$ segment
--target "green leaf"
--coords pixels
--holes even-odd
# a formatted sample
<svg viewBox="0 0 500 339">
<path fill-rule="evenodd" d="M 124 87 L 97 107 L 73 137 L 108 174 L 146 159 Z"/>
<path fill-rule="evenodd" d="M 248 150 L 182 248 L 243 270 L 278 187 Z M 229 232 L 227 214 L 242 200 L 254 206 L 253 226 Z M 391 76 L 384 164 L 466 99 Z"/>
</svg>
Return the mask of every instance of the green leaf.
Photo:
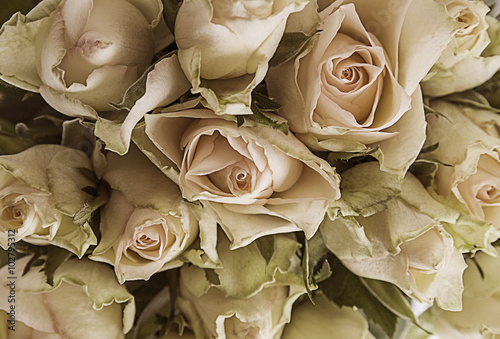
<svg viewBox="0 0 500 339">
<path fill-rule="evenodd" d="M 435 144 L 425 147 L 421 149 L 420 153 L 427 153 L 431 152 L 435 150 L 439 147 L 439 142 L 436 142 Z"/>
<path fill-rule="evenodd" d="M 126 283 L 127 287 L 135 297 L 137 308 L 135 325 L 129 335 L 130 338 L 152 338 L 157 334 L 162 335 L 167 332 L 173 316 L 175 293 L 172 293 L 173 276 L 177 279 L 178 270 L 170 270 L 170 271 L 159 273 L 152 276 L 147 282 L 141 281 L 130 281 Z"/>
<path fill-rule="evenodd" d="M 342 173 L 341 188 L 342 194 L 341 199 L 333 202 L 329 210 L 329 213 L 340 211 L 343 216 L 356 216 L 360 215 L 367 217 L 385 209 L 390 201 L 401 193 L 402 181 L 399 180 L 397 176 L 380 170 L 378 162 L 366 162 L 358 165 Z"/>
<path fill-rule="evenodd" d="M 22 271 L 22 276 L 26 275 L 32 267 L 35 267 L 40 266 L 40 260 L 42 260 L 42 265 L 44 259 L 39 259 L 42 254 L 44 254 L 43 248 L 39 250 L 35 250 L 35 253 L 34 251 L 33 256 L 28 262 L 24 268 L 23 273 Z"/>
<path fill-rule="evenodd" d="M 220 285 L 220 281 L 219 276 L 215 271 L 215 269 L 205 268 L 204 267 L 205 275 L 206 277 L 209 282 L 214 285 Z"/>
<path fill-rule="evenodd" d="M 54 287 L 54 274 L 58 268 L 72 256 L 72 253 L 62 248 L 53 246 L 49 246 L 47 249 L 47 257 L 45 261 L 44 272 L 46 276 L 47 282 L 50 286 Z"/>
<path fill-rule="evenodd" d="M 269 64 L 271 66 L 275 66 L 285 62 L 291 59 L 296 56 L 302 51 L 305 46 L 314 35 L 320 31 L 318 31 L 311 35 L 308 35 L 302 32 L 288 32 L 284 34 L 273 57 L 270 59 Z"/>
<path fill-rule="evenodd" d="M 4 250 L 4 249 L 0 247 L 0 268 L 4 266 L 8 263 L 8 250 Z"/>
<path fill-rule="evenodd" d="M 424 104 L 424 110 L 425 114 L 432 114 L 436 116 L 436 117 L 440 117 L 445 119 L 449 122 L 451 123 L 450 119 L 445 115 L 442 113 L 435 110 L 429 106 Z"/>
<path fill-rule="evenodd" d="M 77 212 L 73 218 L 74 224 L 81 226 L 88 222 L 90 223 L 93 214 L 98 208 L 106 203 L 108 199 L 108 195 L 106 187 L 102 184 L 100 184 L 97 191 L 97 195 L 85 203 L 81 210 Z"/>
<path fill-rule="evenodd" d="M 490 106 L 490 105 L 486 98 L 476 91 L 471 90 L 462 93 L 454 94 L 445 97 L 446 100 L 459 104 L 461 104 L 472 108 L 486 110 L 491 111 L 496 113 L 500 113 L 500 109 Z"/>
<path fill-rule="evenodd" d="M 476 91 L 482 95 L 487 99 L 491 106 L 498 108 L 500 108 L 500 72 L 497 72 L 493 77 L 483 84 L 475 88 Z"/>
<path fill-rule="evenodd" d="M 370 279 L 364 278 L 360 278 L 360 280 L 363 284 L 379 302 L 396 315 L 412 323 L 420 328 L 431 335 L 432 333 L 422 327 L 403 294 L 396 286 L 384 281 Z"/>
<path fill-rule="evenodd" d="M 253 113 L 252 115 L 244 115 L 244 118 L 253 121 L 257 123 L 263 124 L 271 127 L 282 132 L 286 135 L 288 135 L 289 131 L 288 125 L 284 122 L 280 122 L 272 119 L 266 115 L 259 109 L 255 103 L 251 103 L 251 109 Z"/>
<path fill-rule="evenodd" d="M 432 158 L 420 158 L 416 160 L 415 159 L 415 163 L 419 163 L 419 162 L 423 163 L 438 164 L 447 167 L 454 167 L 450 164 L 448 164 L 436 159 Z"/>
<path fill-rule="evenodd" d="M 255 242 L 262 256 L 265 260 L 267 265 L 270 262 L 275 250 L 275 245 L 274 236 L 270 235 L 271 236 L 266 236 L 256 239 Z"/>
<path fill-rule="evenodd" d="M 332 274 L 333 273 L 329 263 L 327 260 L 324 260 L 323 263 L 315 273 L 314 272 L 313 278 L 316 283 L 319 283 L 329 278 Z"/>
<path fill-rule="evenodd" d="M 380 146 L 378 145 L 374 148 L 372 148 L 365 151 L 357 152 L 332 152 L 328 154 L 327 161 L 332 164 L 334 162 L 338 160 L 343 160 L 347 161 L 353 158 L 367 156 L 372 154 L 379 150 Z"/>
<path fill-rule="evenodd" d="M 174 34 L 175 28 L 175 21 L 177 14 L 178 11 L 182 2 L 181 0 L 162 0 L 164 7 L 163 14 L 165 22 L 171 33 Z"/>
<path fill-rule="evenodd" d="M 275 111 L 279 110 L 282 106 L 276 101 L 274 99 L 262 94 L 257 91 L 254 90 L 252 93 L 252 99 L 257 106 L 261 111 Z"/>
<path fill-rule="evenodd" d="M 333 272 L 332 276 L 320 284 L 320 288 L 328 298 L 334 302 L 340 307 L 345 306 L 361 308 L 369 319 L 379 326 L 391 338 L 395 336 L 398 321 L 398 317 L 380 302 L 366 287 L 362 282 L 360 277 L 352 273 L 346 268 L 342 264 L 332 253 L 329 260 Z"/>
</svg>

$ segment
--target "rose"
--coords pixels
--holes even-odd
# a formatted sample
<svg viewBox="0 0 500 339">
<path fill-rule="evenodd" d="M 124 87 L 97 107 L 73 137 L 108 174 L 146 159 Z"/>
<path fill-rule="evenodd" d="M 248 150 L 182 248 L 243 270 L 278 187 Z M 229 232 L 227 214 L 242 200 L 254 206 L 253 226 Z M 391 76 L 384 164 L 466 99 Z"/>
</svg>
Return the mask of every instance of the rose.
<svg viewBox="0 0 500 339">
<path fill-rule="evenodd" d="M 45 273 L 33 267 L 24 275 L 19 275 L 14 283 L 9 278 L 8 266 L 4 266 L 0 271 L 0 290 L 2 296 L 8 296 L 10 288 L 9 283 L 15 287 L 15 302 L 9 302 L 7 297 L 1 298 L 0 303 L 0 309 L 8 313 L 12 310 L 11 306 L 15 306 L 15 320 L 7 323 L 14 330 L 7 330 L 7 338 L 16 338 L 20 339 L 33 338 L 121 338 L 131 329 L 134 319 L 135 305 L 133 296 L 128 292 L 124 286 L 119 285 L 109 267 L 83 259 L 70 259 L 59 267 L 54 274 L 54 282 L 53 287 L 47 283 Z M 27 256 L 16 261 L 16 270 L 23 271 L 31 257 Z"/>
<path fill-rule="evenodd" d="M 339 307 L 334 303 L 328 300 L 323 293 L 319 292 L 314 294 L 314 298 L 315 304 L 311 304 L 310 300 L 305 300 L 293 307 L 291 322 L 285 326 L 285 329 L 281 338 L 286 339 L 317 338 L 330 338 L 334 332 L 336 337 L 358 339 L 370 339 L 375 337 L 368 331 L 368 324 L 365 318 L 358 312 L 348 307 Z"/>
<path fill-rule="evenodd" d="M 320 228 L 325 244 L 351 272 L 362 277 L 390 282 L 414 299 L 431 304 L 435 300 L 439 307 L 449 310 L 457 310 L 461 308 L 462 274 L 466 266 L 461 253 L 454 245 L 455 240 L 450 233 L 455 234 L 454 227 L 459 227 L 462 223 L 460 213 L 441 204 L 432 198 L 417 178 L 408 173 L 403 181 L 400 194 L 392 198 L 379 191 L 379 196 L 371 194 L 370 190 L 366 190 L 362 196 L 363 200 L 373 199 L 372 206 L 363 210 L 360 214 L 339 215 L 333 220 L 326 217 Z M 373 162 L 359 165 L 343 173 L 343 177 L 347 177 L 350 183 L 355 177 L 368 176 L 375 180 L 386 180 L 388 174 L 376 176 L 377 164 Z M 356 182 L 353 187 L 342 187 L 346 195 L 356 194 Z M 376 205 L 385 203 L 385 208 Z"/>
<path fill-rule="evenodd" d="M 476 122 L 481 123 L 479 115 L 487 116 L 495 113 L 465 108 L 461 105 L 457 105 L 443 101 L 432 101 L 431 107 L 446 117 L 428 116 L 428 133 L 429 143 L 439 142 L 438 148 L 427 155 L 452 166 L 438 166 L 433 183 L 437 193 L 448 198 L 454 197 L 472 216 L 491 223 L 500 231 L 500 138 L 489 135 L 465 115 L 477 113 Z M 494 122 L 495 116 L 489 121 Z"/>
<path fill-rule="evenodd" d="M 283 34 L 287 18 L 291 13 L 302 9 L 307 4 L 305 0 L 279 2 L 271 0 L 257 1 L 242 0 L 238 1 L 212 0 L 187 0 L 182 2 L 176 17 L 175 28 L 175 36 L 179 51 L 179 59 L 186 76 L 190 79 L 194 93 L 200 93 L 207 100 L 207 105 L 217 113 L 238 114 L 250 114 L 250 94 L 253 88 L 262 81 L 267 71 L 268 62 L 274 53 Z"/>
<path fill-rule="evenodd" d="M 375 153 L 385 170 L 397 173 L 401 176 L 416 157 L 425 139 L 425 121 L 418 83 L 433 65 L 448 42 L 453 29 L 452 21 L 447 18 L 433 1 L 374 1 L 358 0 L 336 7 L 337 2 L 320 13 L 318 23 L 309 28 L 309 33 L 320 30 L 311 40 L 308 46 L 295 58 L 270 70 L 266 80 L 269 92 L 283 106 L 279 113 L 287 119 L 291 129 L 312 149 L 322 150 L 357 152 L 380 144 L 381 153 Z M 297 13 L 292 23 L 310 21 L 314 18 L 310 10 Z M 286 28 L 291 31 L 304 29 L 293 24 Z"/>
<path fill-rule="evenodd" d="M 93 171 L 90 161 L 85 154 L 77 150 L 57 145 L 38 145 L 17 154 L 0 157 L 0 244 L 5 250 L 9 243 L 22 240 L 37 245 L 46 245 L 51 244 L 65 248 L 81 257 L 90 245 L 95 245 L 97 240 L 88 223 L 78 225 L 73 221 L 74 217 L 92 197 L 81 189 L 86 188 L 96 188 L 96 183 L 85 175 L 83 171 Z"/>
<path fill-rule="evenodd" d="M 111 192 L 109 200 L 101 209 L 101 218 L 100 229 L 102 237 L 90 258 L 108 263 L 114 266 L 118 280 L 122 283 L 127 280 L 148 279 L 156 272 L 179 266 L 183 263 L 180 258 L 185 249 L 194 241 L 198 234 L 198 228 L 197 221 L 190 207 L 182 201 L 178 187 L 163 174 L 134 146 L 125 157 L 110 153 L 107 157 L 107 167 L 103 177 L 111 187 Z"/>
<path fill-rule="evenodd" d="M 2 48 L 0 60 L 0 79 L 29 91 L 39 92 L 48 103 L 63 114 L 97 120 L 101 124 L 103 117 L 102 112 L 114 110 L 113 104 L 117 105 L 121 103 L 128 89 L 137 81 L 152 62 L 154 54 L 173 41 L 162 18 L 162 5 L 160 0 L 65 0 L 44 0 L 25 16 L 17 13 L 0 28 L 0 44 Z M 160 60 L 147 77 L 146 94 L 123 107 L 130 109 L 128 116 L 122 118 L 117 128 L 123 128 L 117 142 L 98 126 L 96 131 L 110 147 L 124 154 L 128 146 L 131 130 L 147 111 L 173 101 L 189 88 L 175 56 Z"/>
<path fill-rule="evenodd" d="M 236 122 L 227 121 L 216 116 L 213 112 L 204 108 L 146 116 L 145 133 L 161 152 L 174 163 L 172 170 L 178 171 L 173 180 L 178 180 L 184 198 L 193 201 L 200 201 L 206 206 L 205 213 L 213 210 L 220 224 L 236 246 L 243 246 L 263 235 L 304 230 L 308 238 L 314 234 L 329 204 L 340 196 L 338 188 L 338 177 L 328 163 L 312 154 L 304 145 L 291 134 L 286 135 L 282 132 L 263 125 L 237 127 Z"/>
<path fill-rule="evenodd" d="M 464 282 L 463 309 L 458 312 L 447 312 L 435 307 L 431 308 L 420 317 L 421 323 L 423 327 L 433 332 L 441 338 L 455 338 L 459 339 L 478 338 L 496 338 L 500 333 L 500 327 L 498 321 L 498 312 L 500 312 L 500 277 L 498 272 L 500 272 L 500 261 L 498 257 L 492 257 L 483 253 L 478 253 L 473 259 L 469 258 L 467 260 L 468 267 L 464 273 Z M 412 328 L 406 338 L 423 338 L 422 333 L 416 328 Z"/>
<path fill-rule="evenodd" d="M 500 67 L 500 58 L 497 54 L 498 44 L 494 37 L 500 26 L 500 22 L 494 18 L 486 15 L 490 9 L 481 1 L 455 0 L 437 0 L 445 9 L 447 14 L 456 21 L 458 27 L 451 41 L 422 83 L 423 94 L 431 96 L 443 96 L 455 92 L 460 92 L 478 86 L 491 78 Z"/>
<path fill-rule="evenodd" d="M 218 278 L 217 285 L 208 280 L 204 269 L 194 266 L 182 266 L 179 283 L 180 290 L 177 302 L 181 311 L 191 324 L 197 338 L 262 338 L 279 339 L 285 324 L 290 321 L 291 306 L 299 296 L 305 293 L 300 271 L 300 261 L 296 255 L 299 244 L 285 235 L 273 235 L 273 256 L 267 263 L 256 243 L 230 251 L 229 240 L 219 232 L 218 250 L 222 267 L 214 269 L 212 274 Z"/>
</svg>

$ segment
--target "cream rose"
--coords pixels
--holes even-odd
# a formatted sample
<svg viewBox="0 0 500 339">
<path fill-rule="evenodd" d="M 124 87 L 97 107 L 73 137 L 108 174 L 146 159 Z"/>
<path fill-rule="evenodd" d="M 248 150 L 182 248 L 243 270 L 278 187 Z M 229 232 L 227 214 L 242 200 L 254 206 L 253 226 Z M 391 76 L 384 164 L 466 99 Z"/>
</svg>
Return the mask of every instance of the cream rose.
<svg viewBox="0 0 500 339">
<path fill-rule="evenodd" d="M 286 135 L 281 132 L 265 126 L 237 126 L 236 122 L 227 121 L 218 117 L 212 111 L 201 109 L 183 111 L 146 116 L 145 132 L 161 152 L 175 164 L 173 168 L 182 191 L 183 197 L 191 201 L 200 201 L 216 214 L 216 218 L 236 246 L 243 246 L 263 235 L 303 230 L 309 238 L 314 234 L 329 204 L 340 196 L 338 185 L 339 179 L 328 163 L 312 154 L 304 145 L 291 134 Z"/>
<path fill-rule="evenodd" d="M 66 115 L 102 121 L 102 112 L 116 110 L 111 104 L 120 104 L 129 88 L 135 83 L 152 63 L 154 54 L 172 42 L 172 38 L 163 20 L 162 14 L 163 6 L 160 0 L 44 0 L 25 16 L 17 13 L 0 28 L 0 79 L 29 91 L 39 92 L 52 107 Z M 148 110 L 172 102 L 190 88 L 174 55 L 157 63 L 147 78 L 146 89 L 155 93 L 146 93 L 127 109 L 131 111 L 123 116 L 118 127 L 123 135 L 116 141 L 98 126 L 97 133 L 110 147 L 122 153 L 126 152 L 132 128 Z"/>
<path fill-rule="evenodd" d="M 281 235 L 274 236 L 274 254 L 268 263 L 263 257 L 256 244 L 233 250 L 229 249 L 229 240 L 220 232 L 217 246 L 222 267 L 214 270 L 219 279 L 219 284 L 213 285 L 206 277 L 205 270 L 195 266 L 185 266 L 181 269 L 179 287 L 180 292 L 177 302 L 181 311 L 191 324 L 197 338 L 243 338 L 276 339 L 280 338 L 285 324 L 289 322 L 293 304 L 305 291 L 300 273 L 300 261 L 296 255 L 299 244 L 287 236 Z M 242 262 L 249 263 L 242 266 Z"/>
<path fill-rule="evenodd" d="M 184 251 L 196 238 L 198 234 L 198 223 L 190 206 L 182 201 L 178 187 L 171 181 L 158 169 L 138 150 L 134 146 L 125 157 L 110 153 L 107 158 L 107 167 L 103 177 L 111 187 L 110 200 L 101 208 L 101 219 L 100 230 L 102 237 L 90 258 L 94 260 L 106 262 L 114 266 L 118 280 L 122 283 L 127 280 L 148 279 L 156 272 L 183 265 L 180 257 Z"/>
<path fill-rule="evenodd" d="M 498 314 L 500 311 L 500 259 L 479 252 L 474 259 L 467 259 L 468 268 L 464 271 L 464 282 L 463 309 L 458 312 L 447 312 L 437 308 L 433 307 L 423 314 L 420 318 L 423 327 L 435 333 L 439 338 L 446 339 L 481 339 L 498 338 L 500 335 L 500 326 L 498 320 Z M 406 338 L 410 339 L 415 338 L 425 338 L 429 337 L 416 328 L 412 328 Z"/>
<path fill-rule="evenodd" d="M 85 203 L 93 197 L 81 190 L 86 187 L 96 188 L 96 183 L 88 178 L 82 173 L 82 169 L 89 171 L 93 170 L 90 161 L 83 152 L 57 145 L 37 145 L 18 154 L 0 157 L 0 246 L 6 250 L 8 244 L 22 240 L 37 245 L 47 245 L 51 244 L 65 248 L 81 257 L 90 245 L 95 245 L 97 240 L 89 224 L 78 225 L 74 223 L 73 218 L 83 207 Z"/>
<path fill-rule="evenodd" d="M 326 298 L 322 292 L 314 294 L 315 305 L 309 300 L 304 300 L 299 304 L 293 306 L 292 317 L 290 323 L 286 325 L 281 339 L 300 339 L 307 338 L 324 339 L 331 338 L 334 332 L 336 337 L 354 339 L 375 339 L 368 329 L 368 323 L 364 317 L 360 313 L 353 309 L 348 307 L 339 307 L 334 303 Z"/>
<path fill-rule="evenodd" d="M 374 211 L 368 215 L 339 216 L 333 220 L 327 217 L 321 226 L 321 233 L 326 245 L 353 274 L 372 279 L 387 281 L 397 286 L 405 293 L 416 300 L 432 304 L 434 299 L 439 307 L 449 310 L 459 310 L 461 306 L 461 295 L 463 291 L 462 274 L 466 266 L 460 250 L 454 246 L 454 239 L 447 230 L 452 229 L 459 221 L 460 213 L 442 205 L 432 198 L 417 178 L 408 173 L 404 180 L 400 195 L 386 201 L 387 207 L 378 212 Z M 358 165 L 342 174 L 351 178 L 377 170 L 377 164 L 372 162 Z M 344 187 L 346 191 L 350 187 Z"/>
<path fill-rule="evenodd" d="M 206 100 L 206 104 L 217 113 L 236 114 L 251 114 L 250 105 L 252 89 L 263 80 L 268 68 L 268 62 L 273 55 L 282 37 L 289 14 L 302 9 L 307 2 L 303 0 L 295 1 L 286 0 L 282 1 L 264 0 L 260 1 L 242 0 L 237 1 L 217 0 L 187 0 L 182 2 L 176 18 L 175 27 L 175 36 L 179 51 L 179 59 L 186 75 L 192 83 L 194 93 L 200 93 Z"/>
<path fill-rule="evenodd" d="M 453 23 L 433 1 L 358 1 L 343 1 L 341 6 L 336 2 L 320 13 L 317 26 L 311 26 L 310 31 L 320 30 L 302 53 L 286 63 L 270 69 L 266 81 L 269 92 L 283 106 L 279 113 L 287 119 L 291 129 L 313 149 L 355 152 L 380 145 L 381 153 L 375 154 L 382 163 L 382 168 L 402 175 L 416 157 L 425 139 L 425 125 L 422 100 L 418 84 L 435 62 L 449 41 L 453 28 Z M 295 27 L 296 22 L 311 21 L 311 10 L 298 13 L 287 30 L 300 30 L 304 27 Z"/>
<path fill-rule="evenodd" d="M 13 283 L 9 278 L 8 266 L 4 266 L 0 271 L 0 289 L 1 295 L 6 297 L 0 299 L 0 310 L 4 310 L 7 314 L 7 326 L 12 326 L 11 330 L 7 330 L 6 338 L 13 339 L 42 338 L 46 339 L 79 338 L 123 338 L 133 325 L 135 309 L 134 297 L 122 286 L 117 282 L 111 269 L 105 265 L 96 263 L 86 259 L 71 259 L 59 266 L 54 275 L 54 286 L 47 284 L 45 273 L 36 268 L 31 268 L 26 275 L 19 275 Z M 16 270 L 22 271 L 32 257 L 27 256 L 20 259 L 16 262 Z M 7 296 L 10 290 L 8 283 L 15 284 L 15 301 L 9 303 Z M 9 313 L 14 304 L 14 321 Z M 5 323 L 1 326 L 5 329 Z"/>
<path fill-rule="evenodd" d="M 497 49 L 498 42 L 491 41 L 490 34 L 499 29 L 500 23 L 492 17 L 486 16 L 490 9 L 483 1 L 457 0 L 437 0 L 445 9 L 448 16 L 454 20 L 458 26 L 451 41 L 422 83 L 423 94 L 431 96 L 443 96 L 455 92 L 460 92 L 479 85 L 491 78 L 500 67 L 500 56 L 487 53 L 486 49 Z"/>
<path fill-rule="evenodd" d="M 449 198 L 453 197 L 466 207 L 469 212 L 475 217 L 491 223 L 500 231 L 500 138 L 488 134 L 467 117 L 464 113 L 472 114 L 471 109 L 443 101 L 433 101 L 430 106 L 447 117 L 428 116 L 429 127 L 428 131 L 429 143 L 439 142 L 439 148 L 425 156 L 435 158 L 454 167 L 439 166 L 434 179 L 434 186 L 438 194 Z M 489 114 L 484 111 L 477 111 L 485 115 Z"/>
</svg>

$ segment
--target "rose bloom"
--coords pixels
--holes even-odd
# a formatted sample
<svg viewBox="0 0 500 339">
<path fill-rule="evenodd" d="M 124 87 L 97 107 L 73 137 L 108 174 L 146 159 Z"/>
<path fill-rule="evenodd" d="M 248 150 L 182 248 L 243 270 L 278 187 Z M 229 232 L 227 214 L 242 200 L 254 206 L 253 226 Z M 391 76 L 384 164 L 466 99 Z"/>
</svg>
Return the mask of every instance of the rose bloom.
<svg viewBox="0 0 500 339">
<path fill-rule="evenodd" d="M 214 269 L 221 282 L 217 285 L 213 285 L 207 280 L 204 269 L 191 265 L 186 265 L 181 268 L 179 283 L 179 292 L 177 303 L 182 313 L 188 320 L 197 338 L 235 338 L 277 339 L 281 337 L 285 323 L 289 322 L 293 304 L 305 291 L 300 273 L 300 261 L 296 255 L 297 243 L 286 236 L 275 236 L 275 254 L 269 263 L 265 261 L 255 244 L 232 250 L 229 247 L 229 241 L 224 235 L 219 233 L 217 248 L 222 265 L 221 269 Z M 242 261 L 251 264 L 241 265 Z"/>
<path fill-rule="evenodd" d="M 176 43 L 179 48 L 179 60 L 186 75 L 191 81 L 194 93 L 201 93 L 206 100 L 210 108 L 218 113 L 235 114 L 251 114 L 250 108 L 251 90 L 264 79 L 268 67 L 268 62 L 273 55 L 282 37 L 289 14 L 302 9 L 307 1 L 302 0 L 294 1 L 289 0 L 281 1 L 266 0 L 262 1 L 242 0 L 237 1 L 217 0 L 187 0 L 182 2 L 176 17 L 175 28 Z"/>
<path fill-rule="evenodd" d="M 435 62 L 449 41 L 454 27 L 453 23 L 433 1 L 380 1 L 359 0 L 353 1 L 336 2 L 318 14 L 313 9 L 297 13 L 287 30 L 305 30 L 310 34 L 319 29 L 305 49 L 295 58 L 270 70 L 266 80 L 269 92 L 283 106 L 279 113 L 288 120 L 291 129 L 310 147 L 317 150 L 346 151 L 355 152 L 380 145 L 381 154 L 377 153 L 383 169 L 402 175 L 416 157 L 425 139 L 425 125 L 422 99 L 418 84 Z M 295 24 L 311 21 L 317 22 L 308 29 Z"/>
<path fill-rule="evenodd" d="M 81 168 L 92 172 L 92 165 L 85 154 L 77 150 L 68 148 L 58 145 L 38 145 L 17 154 L 0 157 L 0 246 L 5 249 L 13 241 L 23 241 L 37 245 L 47 245 L 51 244 L 65 248 L 81 257 L 90 245 L 95 245 L 97 240 L 88 223 L 77 225 L 73 222 L 73 216 L 93 197 L 81 190 L 84 186 L 96 188 L 96 183 L 89 179 L 81 173 Z"/>
<path fill-rule="evenodd" d="M 125 123 L 120 142 L 107 135 L 106 127 L 100 126 L 104 116 L 102 112 L 116 110 L 111 104 L 120 105 L 126 92 L 141 76 L 152 63 L 154 54 L 167 46 L 173 40 L 163 20 L 161 2 L 156 0 L 46 0 L 41 2 L 25 16 L 17 13 L 0 28 L 0 78 L 9 83 L 31 92 L 39 92 L 50 105 L 63 114 L 97 120 L 96 134 L 108 144 L 108 148 L 113 148 L 122 153 L 126 153 L 132 128 L 146 112 L 158 106 L 172 102 L 190 88 L 180 68 L 176 56 L 162 59 L 148 75 L 145 94 L 121 118 Z"/>
<path fill-rule="evenodd" d="M 117 282 L 111 269 L 103 264 L 96 263 L 86 259 L 80 260 L 73 258 L 62 264 L 56 271 L 54 275 L 54 286 L 50 286 L 46 281 L 46 274 L 38 268 L 33 267 L 24 275 L 19 274 L 15 284 L 15 314 L 11 316 L 9 313 L 13 304 L 8 302 L 7 296 L 10 294 L 8 265 L 4 266 L 0 271 L 0 292 L 2 296 L 0 303 L 0 314 L 5 311 L 6 322 L 2 326 L 2 330 L 6 330 L 6 339 L 51 339 L 74 338 L 101 338 L 118 339 L 123 338 L 133 325 L 135 308 L 134 298 L 126 289 Z M 16 261 L 16 272 L 22 272 L 31 257 L 27 256 Z M 13 330 L 5 329 L 12 324 Z M 12 317 L 16 319 L 10 323 Z"/>
<path fill-rule="evenodd" d="M 457 312 L 447 312 L 435 307 L 433 307 L 423 314 L 420 319 L 422 326 L 432 332 L 440 338 L 445 339 L 487 339 L 485 338 L 498 339 L 500 336 L 500 326 L 498 319 L 500 312 L 500 257 L 493 257 L 479 251 L 473 259 L 467 258 L 468 267 L 464 273 L 464 282 L 463 307 L 461 311 Z M 405 338 L 426 338 L 421 331 L 413 327 Z"/>
<path fill-rule="evenodd" d="M 243 246 L 263 235 L 303 230 L 309 238 L 314 234 L 330 202 L 339 198 L 338 177 L 328 163 L 312 154 L 304 145 L 291 134 L 287 135 L 268 126 L 238 127 L 236 122 L 231 122 L 218 117 L 210 111 L 203 108 L 183 111 L 146 116 L 146 134 L 161 152 L 174 163 L 174 169 L 178 171 L 177 179 L 181 188 L 183 197 L 191 201 L 200 201 L 216 214 L 216 218 L 236 246 Z"/>
<path fill-rule="evenodd" d="M 444 206 L 434 200 L 416 177 L 408 173 L 404 179 L 401 194 L 387 202 L 387 207 L 379 212 L 364 216 L 354 216 L 338 217 L 334 220 L 326 217 L 320 228 L 325 244 L 351 272 L 362 277 L 390 282 L 413 299 L 430 304 L 435 300 L 439 307 L 449 310 L 459 310 L 461 306 L 461 295 L 463 291 L 462 275 L 466 266 L 461 253 L 454 245 L 454 238 L 445 230 L 444 225 L 451 227 L 459 220 L 460 213 Z M 356 171 L 363 168 L 367 171 L 376 171 L 377 164 L 372 162 L 358 165 L 342 174 L 348 175 L 349 171 Z"/>
<path fill-rule="evenodd" d="M 456 21 L 457 28 L 449 44 L 422 83 L 423 94 L 430 96 L 441 96 L 470 89 L 483 83 L 492 77 L 500 67 L 500 56 L 498 56 L 498 42 L 495 36 L 500 28 L 500 23 L 497 19 L 486 15 L 490 10 L 483 1 L 457 0 L 437 0 L 444 8 L 449 17 Z"/>
<path fill-rule="evenodd" d="M 101 217 L 100 230 L 102 237 L 90 258 L 94 260 L 106 262 L 114 266 L 118 280 L 122 283 L 127 280 L 148 279 L 156 272 L 180 266 L 184 263 L 179 259 L 184 251 L 194 240 L 198 234 L 198 223 L 190 206 L 182 200 L 178 186 L 169 179 L 144 156 L 137 148 L 133 147 L 125 156 L 119 156 L 110 152 L 107 157 L 107 166 L 103 178 L 112 187 L 108 202 L 101 208 Z"/>
<path fill-rule="evenodd" d="M 467 117 L 477 113 L 476 121 L 480 124 L 479 115 L 494 115 L 489 121 L 494 122 L 495 113 L 475 110 L 443 101 L 431 101 L 431 107 L 446 117 L 428 116 L 428 126 L 429 143 L 439 142 L 438 148 L 425 156 L 435 158 L 454 167 L 438 166 L 433 184 L 437 193 L 449 198 L 453 197 L 466 207 L 472 216 L 491 223 L 500 231 L 500 138 L 489 134 Z M 483 126 L 489 130 L 495 130 L 488 127 L 489 123 Z"/>
</svg>

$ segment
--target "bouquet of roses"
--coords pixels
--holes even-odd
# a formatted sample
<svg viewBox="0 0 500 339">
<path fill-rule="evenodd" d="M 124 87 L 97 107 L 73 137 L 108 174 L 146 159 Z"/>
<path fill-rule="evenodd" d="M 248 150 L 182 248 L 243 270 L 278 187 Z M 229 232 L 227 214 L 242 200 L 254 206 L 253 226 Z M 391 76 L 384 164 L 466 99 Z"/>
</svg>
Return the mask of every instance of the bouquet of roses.
<svg viewBox="0 0 500 339">
<path fill-rule="evenodd" d="M 294 339 L 299 338 L 500 338 L 500 58 L 500 2 L 477 0 L 4 0 L 0 8 L 0 175 L 0 338 L 125 338 L 129 339 L 222 338 Z"/>
</svg>

